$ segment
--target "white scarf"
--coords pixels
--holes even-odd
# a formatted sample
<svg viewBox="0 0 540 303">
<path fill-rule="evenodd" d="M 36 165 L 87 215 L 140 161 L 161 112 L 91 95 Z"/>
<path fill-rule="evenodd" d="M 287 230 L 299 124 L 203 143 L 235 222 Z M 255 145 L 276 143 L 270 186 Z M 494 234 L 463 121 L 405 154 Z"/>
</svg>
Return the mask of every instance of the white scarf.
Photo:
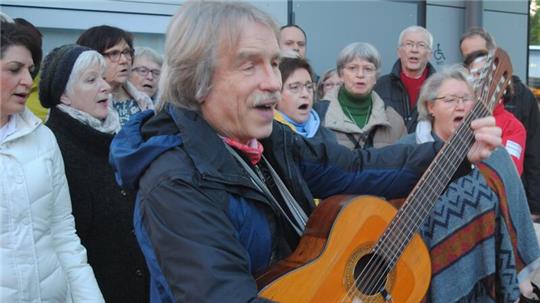
<svg viewBox="0 0 540 303">
<path fill-rule="evenodd" d="M 417 144 L 421 144 L 427 142 L 433 142 L 436 140 L 433 138 L 432 131 L 432 125 L 430 121 L 424 120 L 420 120 L 417 124 L 415 132 L 416 142 Z"/>
<path fill-rule="evenodd" d="M 61 103 L 57 105 L 57 108 L 61 110 L 80 122 L 94 129 L 103 133 L 116 134 L 121 128 L 118 115 L 113 109 L 109 107 L 108 114 L 105 120 L 101 120 L 94 117 L 87 113 Z"/>
</svg>

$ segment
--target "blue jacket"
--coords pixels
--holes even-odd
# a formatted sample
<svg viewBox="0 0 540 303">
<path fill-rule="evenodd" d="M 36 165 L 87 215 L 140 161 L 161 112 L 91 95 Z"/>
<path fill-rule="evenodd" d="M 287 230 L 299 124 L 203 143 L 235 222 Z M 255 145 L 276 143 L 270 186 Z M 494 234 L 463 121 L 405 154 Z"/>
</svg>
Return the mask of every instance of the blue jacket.
<svg viewBox="0 0 540 303">
<path fill-rule="evenodd" d="M 225 147 L 223 142 L 209 125 L 197 112 L 172 108 L 154 115 L 147 111 L 133 117 L 112 142 L 110 160 L 117 172 L 117 181 L 125 187 L 138 189 L 134 220 L 136 235 L 145 256 L 151 275 L 151 302 L 252 302 L 265 300 L 257 297 L 257 289 L 253 274 L 266 268 L 273 262 L 285 256 L 289 250 L 283 243 L 283 221 L 268 199 L 254 186 L 246 172 Z M 313 207 L 313 197 L 324 198 L 337 194 L 370 194 L 390 198 L 406 196 L 441 146 L 440 142 L 415 146 L 399 145 L 377 150 L 351 151 L 337 144 L 306 140 L 282 124 L 275 122 L 271 136 L 261 141 L 264 147 L 264 155 L 278 173 L 293 196 L 309 214 Z"/>
</svg>

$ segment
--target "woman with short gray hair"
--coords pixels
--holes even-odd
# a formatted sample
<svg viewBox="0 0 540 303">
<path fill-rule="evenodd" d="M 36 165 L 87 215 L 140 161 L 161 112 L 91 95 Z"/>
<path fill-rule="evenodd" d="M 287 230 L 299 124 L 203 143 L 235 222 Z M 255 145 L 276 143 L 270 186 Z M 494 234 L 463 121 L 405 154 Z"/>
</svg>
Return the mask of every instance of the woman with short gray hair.
<svg viewBox="0 0 540 303">
<path fill-rule="evenodd" d="M 341 85 L 341 81 L 337 72 L 336 68 L 332 68 L 328 70 L 320 77 L 318 84 L 317 83 L 316 98 L 317 100 L 321 100 L 326 94 L 327 93 L 335 87 L 339 86 Z"/>
<path fill-rule="evenodd" d="M 137 89 L 150 97 L 156 103 L 158 89 L 158 85 L 163 61 L 163 57 L 150 47 L 134 47 L 134 58 L 129 78 L 129 80 Z"/>
<path fill-rule="evenodd" d="M 519 289 L 528 283 L 527 276 L 537 268 L 540 252 L 528 210 L 526 197 L 521 180 L 509 155 L 504 148 L 496 148 L 490 156 L 466 175 L 448 184 L 431 211 L 430 222 L 420 225 L 420 233 L 435 259 L 432 263 L 434 271 L 430 284 L 427 300 L 431 302 L 459 302 L 468 297 L 470 302 L 490 302 L 495 301 L 516 302 L 520 295 Z M 473 89 L 467 79 L 467 72 L 462 66 L 456 65 L 444 69 L 430 76 L 421 88 L 418 104 L 420 119 L 415 132 L 408 135 L 397 142 L 407 144 L 421 144 L 427 142 L 447 142 L 465 120 L 466 116 L 473 110 L 476 100 Z M 519 279 L 498 279 L 502 272 Z M 441 154 L 436 159 L 442 164 L 447 155 Z M 489 285 L 484 284 L 486 277 L 497 281 Z M 455 144 L 453 148 L 446 149 L 447 153 L 455 153 L 456 149 Z M 505 255 L 505 262 L 500 262 L 500 255 Z M 448 282 L 452 280 L 452 288 L 448 288 Z M 455 276 L 457 272 L 461 273 L 458 280 Z M 437 221 L 446 223 L 442 224 L 432 224 Z M 445 252 L 444 247 L 452 249 Z M 495 294 L 494 298 L 487 294 Z M 443 164 L 439 168 L 447 166 Z"/>
<path fill-rule="evenodd" d="M 451 79 L 462 82 L 467 84 L 472 93 L 472 87 L 468 81 L 467 77 L 468 73 L 466 69 L 459 65 L 453 65 L 455 66 L 448 67 L 435 74 L 431 77 L 427 79 L 421 89 L 417 105 L 419 114 L 419 121 L 423 120 L 433 122 L 433 116 L 429 113 L 428 106 L 428 102 L 434 102 L 437 97 L 438 92 L 440 87 L 442 86 L 444 82 Z"/>
<path fill-rule="evenodd" d="M 417 105 L 419 115 L 415 133 L 416 143 L 432 142 L 439 138 L 444 141 L 448 140 L 456 129 L 458 124 L 470 110 L 474 104 L 474 94 L 473 89 L 467 78 L 467 70 L 460 65 L 455 65 L 447 67 L 428 78 L 421 89 Z M 448 96 L 457 96 L 461 98 L 452 98 Z M 456 106 L 451 107 L 455 100 Z M 443 105 L 448 105 L 446 109 Z"/>
<path fill-rule="evenodd" d="M 382 147 L 393 143 L 402 136 L 406 134 L 406 128 L 400 115 L 393 108 L 385 106 L 384 102 L 373 89 L 376 83 L 381 63 L 381 58 L 379 53 L 373 45 L 363 42 L 355 42 L 345 47 L 340 53 L 337 59 L 337 72 L 342 81 L 342 85 L 331 90 L 326 94 L 317 106 L 320 115 L 324 126 L 335 132 L 339 143 L 351 149 L 370 147 Z"/>
</svg>

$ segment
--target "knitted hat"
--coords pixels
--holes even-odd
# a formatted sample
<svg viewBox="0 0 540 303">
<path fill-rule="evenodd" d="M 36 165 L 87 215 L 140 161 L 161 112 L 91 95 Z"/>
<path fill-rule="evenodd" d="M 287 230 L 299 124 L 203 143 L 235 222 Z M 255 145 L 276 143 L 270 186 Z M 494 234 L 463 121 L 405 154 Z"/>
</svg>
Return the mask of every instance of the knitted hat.
<svg viewBox="0 0 540 303">
<path fill-rule="evenodd" d="M 41 72 L 41 79 L 39 85 L 39 98 L 43 107 L 48 108 L 54 107 L 60 103 L 60 98 L 64 92 L 72 71 L 74 65 L 77 59 L 82 52 L 92 50 L 91 48 L 81 46 L 74 44 L 69 44 L 53 49 L 44 59 Z"/>
</svg>

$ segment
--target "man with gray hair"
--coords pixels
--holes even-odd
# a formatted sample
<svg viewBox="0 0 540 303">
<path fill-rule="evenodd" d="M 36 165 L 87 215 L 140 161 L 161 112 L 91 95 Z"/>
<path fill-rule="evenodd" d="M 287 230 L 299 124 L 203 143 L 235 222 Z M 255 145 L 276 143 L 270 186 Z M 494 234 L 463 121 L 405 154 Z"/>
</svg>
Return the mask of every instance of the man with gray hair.
<svg viewBox="0 0 540 303">
<path fill-rule="evenodd" d="M 465 31 L 462 35 L 459 42 L 461 54 L 465 58 L 475 51 L 483 50 L 488 51 L 496 48 L 496 44 L 495 39 L 484 28 L 478 27 L 472 27 Z"/>
<path fill-rule="evenodd" d="M 263 302 L 268 300 L 259 297 L 254 275 L 288 255 L 297 245 L 309 215 L 314 207 L 313 198 L 325 198 L 339 193 L 370 194 L 391 198 L 407 195 L 441 145 L 432 143 L 416 147 L 401 145 L 375 150 L 352 151 L 335 144 L 316 141 L 310 142 L 291 131 L 289 127 L 273 121 L 275 106 L 280 99 L 281 81 L 279 65 L 278 27 L 270 16 L 249 4 L 223 1 L 187 1 L 172 19 L 167 32 L 165 48 L 165 59 L 160 87 L 162 98 L 156 114 L 145 112 L 132 118 L 111 143 L 110 161 L 115 168 L 117 180 L 125 187 L 138 190 L 134 218 L 135 232 L 151 273 L 151 302 Z M 484 118 L 471 124 L 479 138 L 461 167 L 466 170 L 470 164 L 486 157 L 500 142 L 500 131 L 495 126 L 493 118 Z"/>
<path fill-rule="evenodd" d="M 398 41 L 397 52 L 399 57 L 393 66 L 391 73 L 380 77 L 375 87 L 375 90 L 388 106 L 391 106 L 402 116 L 409 133 L 414 132 L 416 126 L 418 114 L 416 104 L 420 89 L 425 80 L 435 72 L 435 68 L 428 62 L 432 54 L 433 40 L 432 34 L 424 28 L 420 26 L 409 26 L 400 33 Z"/>
</svg>

